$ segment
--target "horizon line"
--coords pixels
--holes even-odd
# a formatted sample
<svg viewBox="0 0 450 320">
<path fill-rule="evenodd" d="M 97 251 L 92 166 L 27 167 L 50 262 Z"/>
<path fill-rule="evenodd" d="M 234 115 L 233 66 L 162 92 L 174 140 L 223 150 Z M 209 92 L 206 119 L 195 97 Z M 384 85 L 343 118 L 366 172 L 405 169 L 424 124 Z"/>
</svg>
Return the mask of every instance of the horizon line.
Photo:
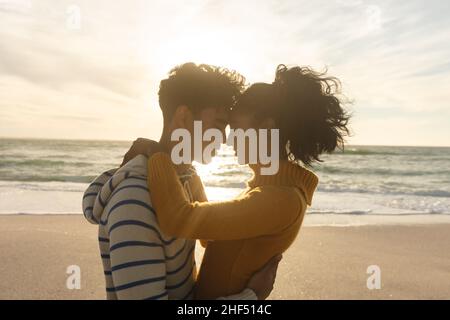
<svg viewBox="0 0 450 320">
<path fill-rule="evenodd" d="M 39 137 L 10 137 L 0 136 L 0 140 L 37 140 L 60 141 L 82 141 L 86 142 L 90 141 L 95 142 L 131 142 L 135 141 L 131 139 L 130 140 L 122 139 L 98 139 L 90 138 L 92 139 L 82 138 L 77 139 L 73 138 L 51 138 L 45 137 L 47 138 Z M 403 145 L 399 145 L 391 144 L 393 145 L 379 144 L 346 144 L 344 147 L 345 150 L 345 146 L 359 146 L 382 147 L 406 147 L 429 148 L 450 148 L 450 145 L 409 145 L 407 144 Z"/>
</svg>

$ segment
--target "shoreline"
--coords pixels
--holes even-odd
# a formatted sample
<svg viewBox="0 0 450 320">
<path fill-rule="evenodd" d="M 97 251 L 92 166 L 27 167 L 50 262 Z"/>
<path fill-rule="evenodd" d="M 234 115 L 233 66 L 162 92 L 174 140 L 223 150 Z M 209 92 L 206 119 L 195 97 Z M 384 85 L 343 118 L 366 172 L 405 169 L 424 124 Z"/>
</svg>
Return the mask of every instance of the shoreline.
<svg viewBox="0 0 450 320">
<path fill-rule="evenodd" d="M 450 299 L 450 224 L 424 224 L 420 225 L 397 225 L 335 226 L 304 226 L 295 242 L 285 254 L 279 268 L 275 288 L 269 299 Z M 104 281 L 97 239 L 97 226 L 89 224 L 81 215 L 48 215 L 0 215 L 0 250 L 2 254 L 0 290 L 0 299 L 104 299 Z M 81 290 L 69 290 L 66 286 L 68 266 L 77 265 L 81 270 Z M 371 290 L 367 289 L 367 267 L 377 265 L 381 270 L 381 290 Z M 199 265 L 203 252 L 197 244 L 196 257 Z"/>
<path fill-rule="evenodd" d="M 303 224 L 304 227 L 347 227 L 370 226 L 409 226 L 432 225 L 450 224 L 450 214 L 371 214 L 352 214 L 330 213 L 319 213 L 311 212 L 306 214 Z M 46 216 L 50 217 L 79 216 L 82 218 L 83 213 L 77 212 L 58 213 L 35 212 L 30 212 L 26 213 L 0 213 L 0 217 L 29 216 L 37 216 L 41 217 Z"/>
<path fill-rule="evenodd" d="M 440 196 L 431 196 L 404 194 L 375 194 L 352 192 L 331 192 L 318 190 L 314 195 L 313 204 L 308 210 L 309 214 L 316 215 L 330 216 L 334 214 L 354 216 L 388 216 L 405 216 L 412 214 L 416 216 L 423 215 L 443 216 L 450 215 L 450 196 L 444 196 L 444 190 Z M 17 213 L 43 214 L 48 213 L 80 213 L 82 195 L 89 184 L 49 182 L 32 184 L 27 186 L 19 185 L 7 186 L 11 183 L 2 182 L 0 196 L 1 209 L 0 214 Z M 245 188 L 229 187 L 216 187 L 206 186 L 205 190 L 210 201 L 219 201 L 231 199 L 242 192 Z"/>
</svg>

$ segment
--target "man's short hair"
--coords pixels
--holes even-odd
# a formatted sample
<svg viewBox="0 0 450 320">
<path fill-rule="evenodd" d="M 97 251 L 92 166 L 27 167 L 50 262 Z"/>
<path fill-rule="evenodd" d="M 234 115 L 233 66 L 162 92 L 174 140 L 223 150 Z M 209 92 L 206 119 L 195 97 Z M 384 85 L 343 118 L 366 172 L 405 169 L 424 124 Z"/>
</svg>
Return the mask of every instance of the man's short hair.
<svg viewBox="0 0 450 320">
<path fill-rule="evenodd" d="M 245 87 L 245 78 L 237 72 L 223 68 L 205 64 L 197 65 L 193 63 L 186 63 L 173 68 L 170 72 L 168 78 L 161 81 L 159 91 L 159 102 L 163 115 L 165 123 L 172 118 L 177 107 L 181 105 L 186 105 L 195 114 L 205 108 L 214 107 L 232 107 Z"/>
</svg>

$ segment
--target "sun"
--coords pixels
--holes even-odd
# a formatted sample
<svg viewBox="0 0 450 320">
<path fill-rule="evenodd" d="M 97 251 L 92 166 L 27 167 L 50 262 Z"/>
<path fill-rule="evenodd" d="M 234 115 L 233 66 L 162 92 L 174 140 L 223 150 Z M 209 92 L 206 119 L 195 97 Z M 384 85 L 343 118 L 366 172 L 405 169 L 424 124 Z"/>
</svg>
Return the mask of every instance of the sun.
<svg viewBox="0 0 450 320">
<path fill-rule="evenodd" d="M 229 69 L 236 70 L 242 73 L 248 68 L 248 60 L 238 49 L 239 45 L 232 41 L 232 34 L 225 30 L 193 30 L 190 32 L 184 32 L 177 37 L 173 38 L 166 42 L 163 46 L 158 48 L 159 54 L 156 56 L 161 66 L 166 72 L 175 66 L 187 62 L 202 63 L 225 67 Z"/>
</svg>

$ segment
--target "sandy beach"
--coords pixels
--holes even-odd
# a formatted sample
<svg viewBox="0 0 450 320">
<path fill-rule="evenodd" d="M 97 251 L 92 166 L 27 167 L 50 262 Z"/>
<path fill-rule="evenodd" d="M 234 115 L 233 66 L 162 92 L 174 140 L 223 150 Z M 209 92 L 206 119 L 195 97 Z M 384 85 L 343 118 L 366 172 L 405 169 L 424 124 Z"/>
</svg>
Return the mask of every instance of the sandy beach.
<svg viewBox="0 0 450 320">
<path fill-rule="evenodd" d="M 280 265 L 275 289 L 269 299 L 450 299 L 450 224 L 428 224 L 424 225 L 396 225 L 341 227 L 323 227 L 305 226 L 296 242 L 285 255 Z M 79 215 L 1 215 L 0 220 L 0 247 L 1 257 L 0 270 L 2 277 L 0 284 L 0 299 L 104 299 L 104 282 L 101 264 L 98 254 L 96 226 L 90 225 Z M 81 290 L 66 289 L 66 268 L 71 265 L 78 265 L 81 269 Z M 367 290 L 366 282 L 369 275 L 366 272 L 369 265 L 378 265 L 381 269 L 381 290 Z M 199 248 L 196 255 L 200 260 L 202 252 Z"/>
</svg>

